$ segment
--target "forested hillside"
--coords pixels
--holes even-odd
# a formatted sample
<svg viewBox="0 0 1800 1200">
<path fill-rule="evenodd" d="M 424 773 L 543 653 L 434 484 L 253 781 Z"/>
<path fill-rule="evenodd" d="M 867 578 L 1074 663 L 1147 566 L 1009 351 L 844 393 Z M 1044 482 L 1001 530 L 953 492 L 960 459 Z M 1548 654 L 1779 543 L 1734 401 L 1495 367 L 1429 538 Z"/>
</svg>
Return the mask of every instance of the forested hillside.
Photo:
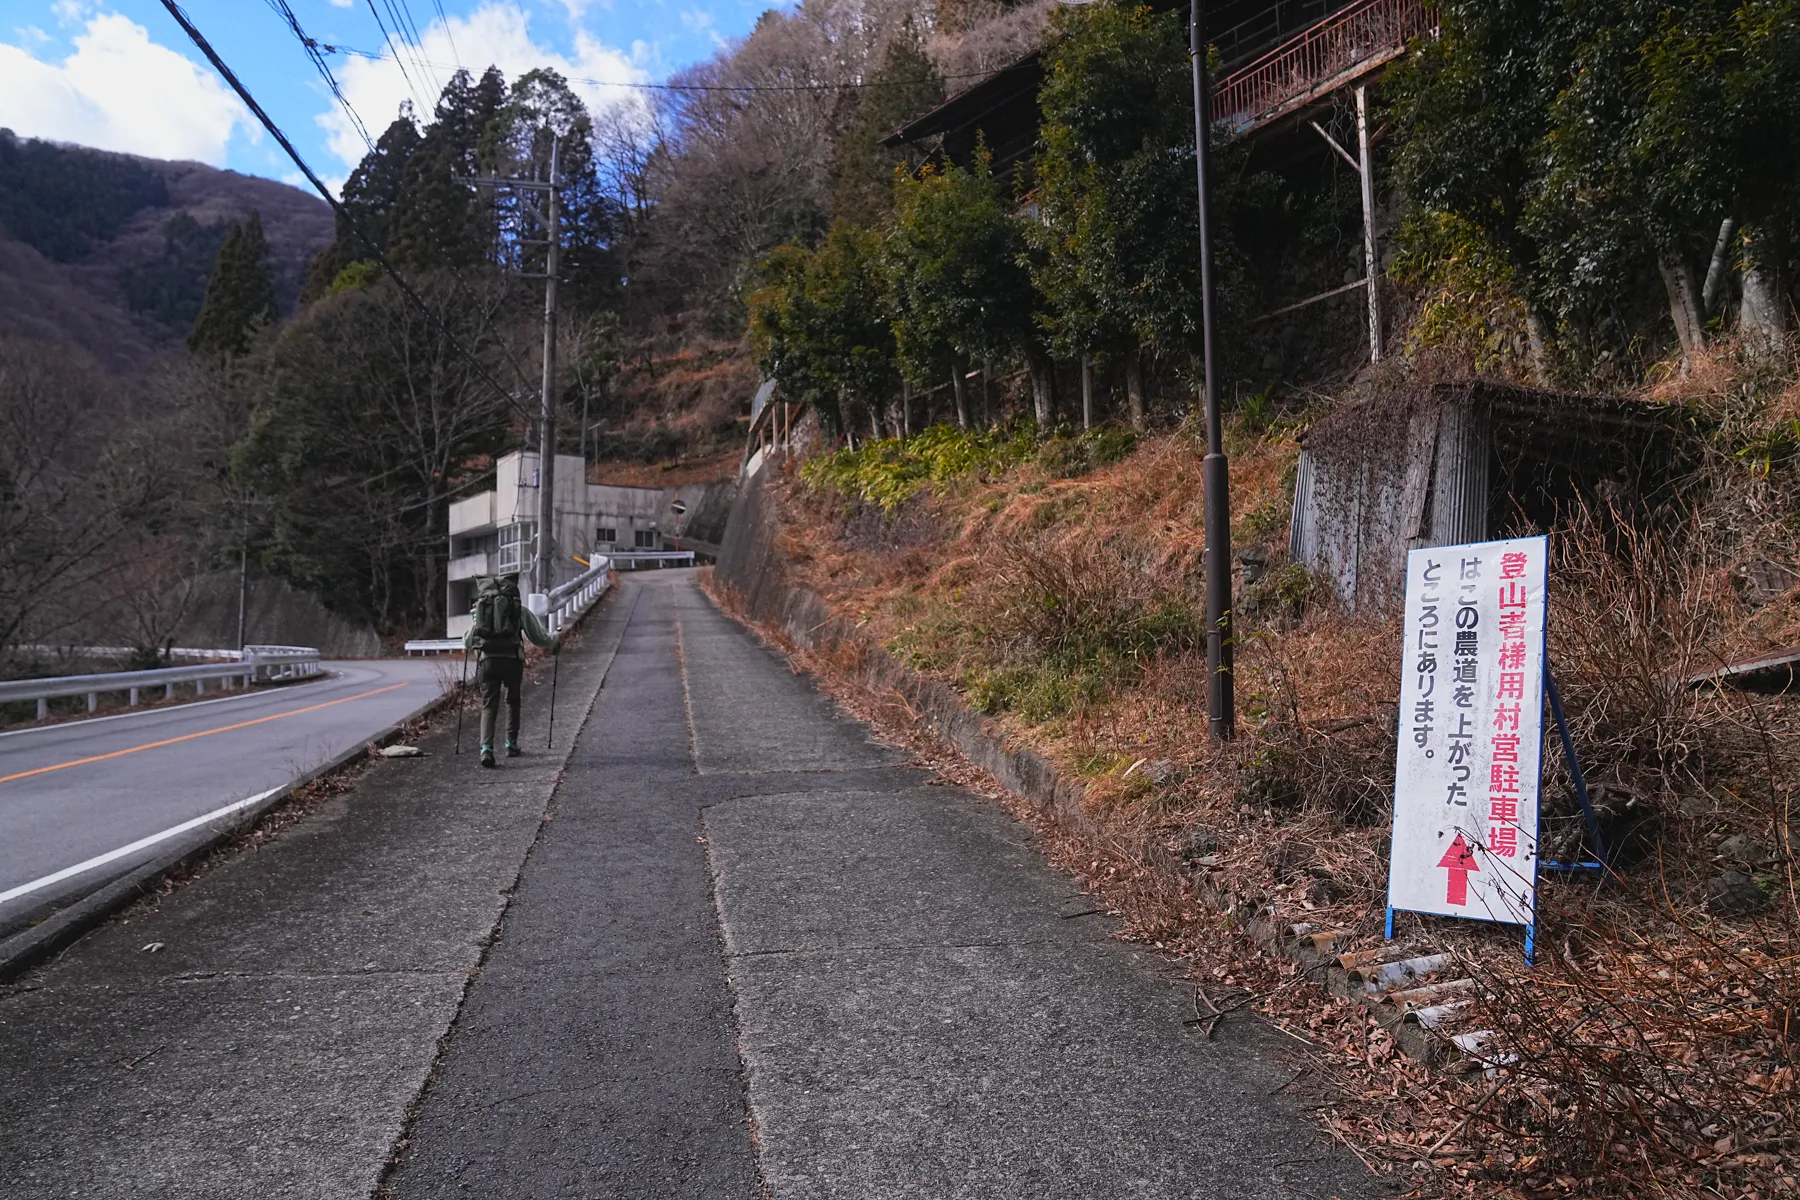
<svg viewBox="0 0 1800 1200">
<path fill-rule="evenodd" d="M 179 347 L 197 315 L 214 258 L 230 225 L 257 210 L 267 232 L 278 296 L 288 311 L 296 304 L 307 262 L 330 237 L 330 213 L 321 200 L 283 184 L 191 163 L 164 162 L 15 137 L 0 130 L 0 327 L 8 332 L 75 344 L 114 368 L 142 368 L 161 352 Z"/>
</svg>

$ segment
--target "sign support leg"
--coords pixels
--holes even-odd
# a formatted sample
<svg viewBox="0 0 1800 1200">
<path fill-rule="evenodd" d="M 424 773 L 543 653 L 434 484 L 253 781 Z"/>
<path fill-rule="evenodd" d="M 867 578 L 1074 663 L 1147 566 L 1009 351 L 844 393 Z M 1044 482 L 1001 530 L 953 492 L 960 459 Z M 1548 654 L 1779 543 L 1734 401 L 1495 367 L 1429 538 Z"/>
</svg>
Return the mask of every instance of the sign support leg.
<svg viewBox="0 0 1800 1200">
<path fill-rule="evenodd" d="M 1394 925 L 1395 909 L 1390 905 L 1386 910 L 1385 932 L 1384 936 L 1386 940 L 1392 940 L 1394 935 Z"/>
<path fill-rule="evenodd" d="M 1607 856 L 1583 773 L 1577 757 L 1559 693 L 1546 661 L 1544 672 L 1544 680 L 1553 718 L 1559 733 L 1583 815 L 1590 846 L 1594 853 L 1594 859 L 1567 863 L 1542 862 L 1544 869 L 1569 871 L 1573 870 L 1604 871 Z"/>
</svg>

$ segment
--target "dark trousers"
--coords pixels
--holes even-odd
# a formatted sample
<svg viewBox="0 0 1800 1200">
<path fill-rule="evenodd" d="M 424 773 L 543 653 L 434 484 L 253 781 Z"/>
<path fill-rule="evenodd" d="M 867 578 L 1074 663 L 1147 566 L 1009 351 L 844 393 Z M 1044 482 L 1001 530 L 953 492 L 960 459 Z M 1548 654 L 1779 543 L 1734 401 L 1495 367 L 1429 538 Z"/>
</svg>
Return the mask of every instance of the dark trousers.
<svg viewBox="0 0 1800 1200">
<path fill-rule="evenodd" d="M 523 672 L 522 657 L 482 657 L 479 663 L 478 676 L 482 694 L 481 744 L 492 747 L 500 708 L 502 688 L 507 694 L 507 739 L 516 743 L 520 725 L 520 696 Z"/>
</svg>

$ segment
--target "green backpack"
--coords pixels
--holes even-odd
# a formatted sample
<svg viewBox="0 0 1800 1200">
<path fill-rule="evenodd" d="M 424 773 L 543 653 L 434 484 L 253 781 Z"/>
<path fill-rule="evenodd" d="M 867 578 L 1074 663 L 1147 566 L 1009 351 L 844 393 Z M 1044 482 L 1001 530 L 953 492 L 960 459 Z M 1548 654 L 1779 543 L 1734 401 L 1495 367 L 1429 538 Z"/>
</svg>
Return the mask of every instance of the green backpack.
<svg viewBox="0 0 1800 1200">
<path fill-rule="evenodd" d="M 477 600 L 475 611 L 476 648 L 489 652 L 518 655 L 523 624 L 522 617 L 522 604 L 517 588 L 503 583 L 495 583 L 483 589 Z"/>
</svg>

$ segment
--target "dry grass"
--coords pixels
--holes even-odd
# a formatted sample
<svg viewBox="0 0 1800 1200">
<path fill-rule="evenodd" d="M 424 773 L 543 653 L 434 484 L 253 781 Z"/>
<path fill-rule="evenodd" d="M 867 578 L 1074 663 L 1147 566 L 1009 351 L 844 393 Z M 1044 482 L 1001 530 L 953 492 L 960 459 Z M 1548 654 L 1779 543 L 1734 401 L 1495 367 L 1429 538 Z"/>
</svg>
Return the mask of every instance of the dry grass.
<svg viewBox="0 0 1800 1200">
<path fill-rule="evenodd" d="M 1050 833 L 1052 853 L 1127 917 L 1129 934 L 1184 957 L 1215 999 L 1239 994 L 1313 1048 L 1318 1073 L 1357 1101 L 1322 1110 L 1323 1123 L 1420 1195 L 1773 1196 L 1796 1191 L 1795 1054 L 1800 1051 L 1800 890 L 1795 889 L 1793 788 L 1800 708 L 1786 699 L 1687 687 L 1688 677 L 1800 637 L 1800 576 L 1782 590 L 1782 564 L 1800 563 L 1800 502 L 1793 485 L 1800 452 L 1780 439 L 1800 405 L 1800 387 L 1786 387 L 1718 427 L 1704 465 L 1655 527 L 1634 527 L 1605 508 L 1576 514 L 1556 533 L 1551 654 L 1616 865 L 1609 878 L 1546 876 L 1540 890 L 1542 950 L 1537 968 L 1523 965 L 1517 930 L 1405 917 L 1398 932 L 1409 943 L 1455 953 L 1481 985 L 1468 1019 L 1495 1032 L 1494 1051 L 1513 1060 L 1498 1080 L 1428 1069 L 1403 1057 L 1360 1005 L 1323 1001 L 1290 967 L 1259 956 L 1241 929 L 1250 916 L 1347 928 L 1373 945 L 1384 914 L 1399 636 L 1395 623 L 1340 614 L 1282 562 L 1293 439 L 1233 431 L 1234 544 L 1269 548 L 1269 580 L 1239 594 L 1239 741 L 1220 748 L 1205 739 L 1205 656 L 1188 629 L 1132 640 L 1146 613 L 1199 610 L 1202 532 L 1198 447 L 1181 435 L 1144 442 L 1130 459 L 1072 480 L 1029 466 L 908 503 L 890 520 L 794 486 L 783 545 L 803 581 L 916 668 L 946 681 L 1087 787 L 1089 812 L 1108 833 L 1103 843 Z M 1583 834 L 1566 766 L 1554 741 L 1546 757 L 1546 845 L 1573 851 Z M 1769 905 L 1751 918 L 1720 918 L 1707 908 L 1707 885 L 1729 867 L 1761 880 Z M 1663 387 L 1670 402 L 1743 406 L 1739 377 L 1699 369 Z"/>
<path fill-rule="evenodd" d="M 740 448 L 750 405 L 758 384 L 757 370 L 746 349 L 736 342 L 689 346 L 667 354 L 628 358 L 593 412 L 598 458 L 623 463 L 661 464 L 719 455 Z"/>
</svg>

